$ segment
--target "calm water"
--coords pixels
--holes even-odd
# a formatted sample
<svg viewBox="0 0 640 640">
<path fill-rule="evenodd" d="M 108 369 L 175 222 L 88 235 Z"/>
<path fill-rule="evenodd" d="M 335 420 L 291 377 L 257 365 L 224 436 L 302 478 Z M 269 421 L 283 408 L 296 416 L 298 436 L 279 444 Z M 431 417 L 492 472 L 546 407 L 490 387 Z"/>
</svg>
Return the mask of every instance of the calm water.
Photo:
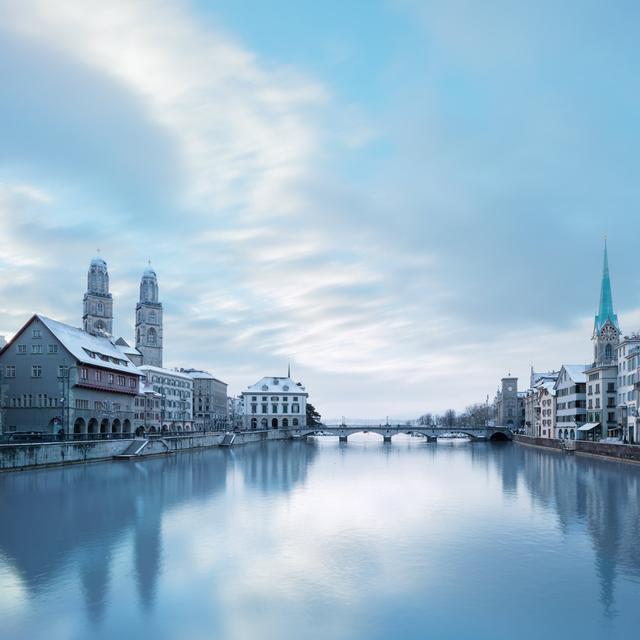
<svg viewBox="0 0 640 640">
<path fill-rule="evenodd" d="M 250 445 L 232 450 L 209 450 L 134 463 L 123 462 L 0 475 L 0 637 L 57 639 L 116 638 L 237 639 L 338 638 L 569 638 L 630 638 L 638 633 L 640 601 L 640 467 L 559 454 L 512 445 L 428 444 L 419 439 L 396 437 L 391 445 L 383 445 L 376 436 L 363 436 L 341 446 L 335 439 Z"/>
</svg>

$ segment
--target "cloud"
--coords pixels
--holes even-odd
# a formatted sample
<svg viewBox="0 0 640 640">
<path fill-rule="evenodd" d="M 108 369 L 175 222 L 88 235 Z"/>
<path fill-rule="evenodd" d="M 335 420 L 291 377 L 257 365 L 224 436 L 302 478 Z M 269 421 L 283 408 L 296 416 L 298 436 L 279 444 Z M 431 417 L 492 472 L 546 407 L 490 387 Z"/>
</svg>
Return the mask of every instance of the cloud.
<svg viewBox="0 0 640 640">
<path fill-rule="evenodd" d="M 130 337 L 139 275 L 150 257 L 158 274 L 165 313 L 166 362 L 211 369 L 236 392 L 265 374 L 283 372 L 289 359 L 324 414 L 409 415 L 482 400 L 509 366 L 523 377 L 531 360 L 551 368 L 588 350 L 588 319 L 597 296 L 600 226 L 629 224 L 629 231 L 612 257 L 615 292 L 632 315 L 631 279 L 615 277 L 628 269 L 635 221 L 615 211 L 602 220 L 602 206 L 613 192 L 626 209 L 638 198 L 633 186 L 607 165 L 605 141 L 590 133 L 597 107 L 581 105 L 582 94 L 558 89 L 561 78 L 543 75 L 562 40 L 554 30 L 552 53 L 542 55 L 539 32 L 527 36 L 531 19 L 545 25 L 551 13 L 483 13 L 471 5 L 400 3 L 398 13 L 411 22 L 411 36 L 390 53 L 379 75 L 387 103 L 375 114 L 288 60 L 272 61 L 226 30 L 220 18 L 203 20 L 190 4 L 181 2 L 2 2 L 4 60 L 15 60 L 19 73 L 0 63 L 6 96 L 1 117 L 12 126 L 4 152 L 0 151 L 0 220 L 9 250 L 3 255 L 2 332 L 11 333 L 35 310 L 78 325 L 85 270 L 97 246 L 109 262 L 118 333 Z M 459 21 L 460 12 L 481 18 L 479 30 Z M 580 70 L 578 56 L 566 57 L 566 71 Z M 620 161 L 631 157 L 629 149 L 616 147 Z"/>
</svg>

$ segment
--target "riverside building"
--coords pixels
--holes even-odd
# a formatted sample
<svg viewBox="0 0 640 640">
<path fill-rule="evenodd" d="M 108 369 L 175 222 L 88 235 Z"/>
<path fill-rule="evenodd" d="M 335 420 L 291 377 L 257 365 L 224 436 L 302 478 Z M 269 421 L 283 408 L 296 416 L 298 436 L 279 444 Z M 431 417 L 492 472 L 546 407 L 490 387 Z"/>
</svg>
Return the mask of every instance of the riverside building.
<svg viewBox="0 0 640 640">
<path fill-rule="evenodd" d="M 304 386 L 300 383 L 295 383 L 290 376 L 285 377 L 265 377 L 250 387 L 242 393 L 244 412 L 244 429 L 296 429 L 306 426 L 306 405 L 308 394 Z"/>
<path fill-rule="evenodd" d="M 586 423 L 586 387 L 587 377 L 584 371 L 591 365 L 585 364 L 566 364 L 561 367 L 555 386 L 556 400 L 555 437 L 559 439 L 577 439 L 578 430 Z"/>
<path fill-rule="evenodd" d="M 193 414 L 194 426 L 196 430 L 217 430 L 226 428 L 228 423 L 228 409 L 227 384 L 216 378 L 208 372 L 194 369 L 181 369 L 180 371 L 188 375 L 193 380 Z"/>
<path fill-rule="evenodd" d="M 90 317 L 88 326 L 99 335 L 35 314 L 0 352 L 0 366 L 3 374 L 0 384 L 0 399 L 5 433 L 26 432 L 79 436 L 131 433 L 135 399 L 138 393 L 140 372 L 106 335 L 107 326 L 104 314 L 95 322 Z"/>
<path fill-rule="evenodd" d="M 629 336 L 624 336 L 618 345 L 616 350 L 618 371 L 617 386 L 617 402 L 618 422 L 623 440 L 634 444 L 638 438 L 637 424 L 638 420 L 638 370 L 640 363 L 640 335 L 634 333 Z"/>
<path fill-rule="evenodd" d="M 144 377 L 145 397 L 148 398 L 151 393 L 154 401 L 153 420 L 149 420 L 145 426 L 145 430 L 150 432 L 163 431 L 191 431 L 193 427 L 193 381 L 189 375 L 176 370 L 169 369 L 147 365 L 143 365 L 138 368 Z M 160 403 L 155 406 L 155 399 Z M 159 411 L 155 410 L 156 406 Z"/>
</svg>

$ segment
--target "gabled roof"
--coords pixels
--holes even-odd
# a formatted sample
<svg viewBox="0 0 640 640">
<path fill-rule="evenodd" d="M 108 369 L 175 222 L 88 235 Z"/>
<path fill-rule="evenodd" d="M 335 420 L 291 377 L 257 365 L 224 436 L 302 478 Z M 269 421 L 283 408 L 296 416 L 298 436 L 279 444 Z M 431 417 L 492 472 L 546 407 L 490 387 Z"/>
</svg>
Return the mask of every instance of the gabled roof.
<svg viewBox="0 0 640 640">
<path fill-rule="evenodd" d="M 587 364 L 567 364 L 562 366 L 562 367 L 567 373 L 572 381 L 576 383 L 582 383 L 587 381 L 587 376 L 584 372 L 591 366 Z"/>
<path fill-rule="evenodd" d="M 129 373 L 136 375 L 142 375 L 131 361 L 109 338 L 90 334 L 82 329 L 71 326 L 38 314 L 36 316 L 75 358 L 81 363 Z"/>
<path fill-rule="evenodd" d="M 275 377 L 265 377 L 253 385 L 249 386 L 244 393 L 294 393 L 302 395 L 308 395 L 306 392 L 305 387 L 296 383 L 289 377 Z"/>
<path fill-rule="evenodd" d="M 118 347 L 121 352 L 128 356 L 132 355 L 140 357 L 142 356 L 141 352 L 136 348 L 131 346 L 121 337 L 115 341 L 115 346 Z"/>
</svg>

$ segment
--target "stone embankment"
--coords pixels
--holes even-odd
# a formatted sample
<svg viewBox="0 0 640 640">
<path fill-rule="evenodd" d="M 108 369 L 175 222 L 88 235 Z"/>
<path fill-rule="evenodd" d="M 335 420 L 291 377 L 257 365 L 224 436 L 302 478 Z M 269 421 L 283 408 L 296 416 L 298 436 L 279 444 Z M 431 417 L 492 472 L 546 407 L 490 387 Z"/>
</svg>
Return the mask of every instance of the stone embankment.
<svg viewBox="0 0 640 640">
<path fill-rule="evenodd" d="M 135 440 L 131 439 L 120 439 L 43 443 L 32 443 L 0 445 L 0 471 L 19 470 L 61 465 L 104 461 L 125 454 Z M 169 454 L 183 450 L 219 446 L 224 438 L 224 432 L 151 438 L 136 459 L 157 455 Z M 281 440 L 291 438 L 291 432 L 278 430 L 240 432 L 235 434 L 234 445 L 270 440 Z"/>
<path fill-rule="evenodd" d="M 588 455 L 608 458 L 623 461 L 640 462 L 640 445 L 629 445 L 601 442 L 579 441 L 572 442 L 575 448 L 572 452 L 581 455 Z M 518 443 L 530 446 L 535 446 L 555 450 L 561 452 L 565 451 L 562 441 L 554 439 L 534 437 L 523 435 L 514 435 L 513 440 Z"/>
</svg>

